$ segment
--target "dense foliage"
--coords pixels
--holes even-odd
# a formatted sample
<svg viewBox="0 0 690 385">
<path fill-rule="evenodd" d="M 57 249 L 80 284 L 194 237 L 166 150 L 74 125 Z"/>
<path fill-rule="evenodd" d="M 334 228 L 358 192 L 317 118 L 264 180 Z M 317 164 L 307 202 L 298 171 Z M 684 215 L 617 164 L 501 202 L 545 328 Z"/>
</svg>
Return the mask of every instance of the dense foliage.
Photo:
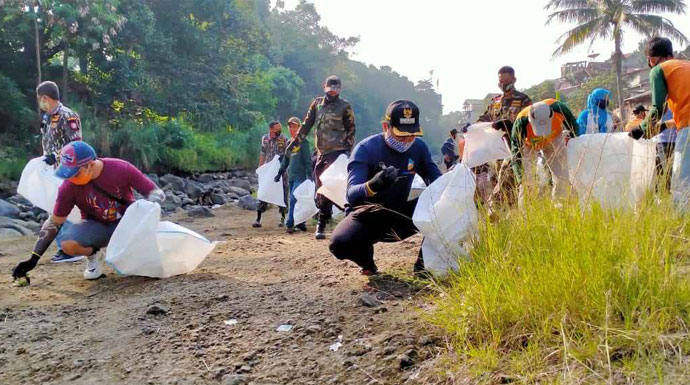
<svg viewBox="0 0 690 385">
<path fill-rule="evenodd" d="M 322 93 L 321 84 L 328 74 L 338 74 L 343 81 L 343 95 L 354 107 L 359 139 L 380 130 L 380 121 L 386 105 L 394 99 L 410 98 L 420 106 L 430 147 L 436 148 L 445 135 L 439 127 L 443 107 L 431 81 L 412 82 L 389 67 L 376 68 L 350 59 L 348 51 L 358 42 L 357 38 L 340 38 L 319 24 L 320 18 L 313 5 L 302 1 L 294 10 L 271 8 L 269 0 L 147 0 L 0 0 L 0 91 L 3 95 L 0 105 L 0 156 L 6 164 L 20 153 L 23 161 L 40 153 L 39 122 L 34 90 L 39 80 L 53 80 L 61 86 L 63 102 L 81 114 L 85 139 L 93 143 L 101 154 L 123 157 L 148 170 L 167 171 L 217 170 L 237 165 L 252 166 L 257 161 L 259 136 L 266 131 L 266 122 L 275 119 L 285 122 L 290 116 L 303 117 L 312 98 Z"/>
</svg>

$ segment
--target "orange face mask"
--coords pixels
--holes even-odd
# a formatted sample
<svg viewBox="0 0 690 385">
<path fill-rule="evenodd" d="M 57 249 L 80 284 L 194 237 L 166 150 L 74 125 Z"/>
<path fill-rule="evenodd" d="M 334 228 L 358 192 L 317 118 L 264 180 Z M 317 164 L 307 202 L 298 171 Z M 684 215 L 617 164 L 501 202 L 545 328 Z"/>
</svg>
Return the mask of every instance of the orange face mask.
<svg viewBox="0 0 690 385">
<path fill-rule="evenodd" d="M 70 178 L 69 179 L 70 182 L 76 185 L 85 185 L 89 183 L 91 181 L 93 173 L 92 167 L 88 166 L 79 170 L 79 171 L 74 177 Z"/>
</svg>

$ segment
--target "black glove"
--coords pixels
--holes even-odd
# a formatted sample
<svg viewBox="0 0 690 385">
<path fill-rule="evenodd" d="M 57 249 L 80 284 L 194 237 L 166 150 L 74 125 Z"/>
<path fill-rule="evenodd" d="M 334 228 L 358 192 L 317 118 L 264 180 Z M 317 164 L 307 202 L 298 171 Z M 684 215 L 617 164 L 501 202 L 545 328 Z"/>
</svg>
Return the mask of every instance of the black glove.
<svg viewBox="0 0 690 385">
<path fill-rule="evenodd" d="M 507 119 L 502 119 L 497 121 L 492 124 L 492 128 L 493 128 L 499 131 L 503 131 L 507 133 L 509 133 L 512 129 L 512 123 Z"/>
<path fill-rule="evenodd" d="M 629 132 L 629 136 L 634 139 L 637 140 L 638 140 L 644 136 L 644 132 L 640 127 L 636 127 Z"/>
<path fill-rule="evenodd" d="M 367 183 L 370 189 L 375 192 L 379 192 L 384 190 L 395 182 L 397 178 L 399 170 L 393 166 L 389 166 L 384 168 L 373 176 Z"/>
<path fill-rule="evenodd" d="M 283 174 L 284 170 L 280 169 L 282 170 L 279 170 L 278 174 L 274 177 L 274 182 L 279 182 Z"/>
<path fill-rule="evenodd" d="M 32 253 L 32 256 L 28 259 L 19 263 L 12 271 L 13 279 L 18 279 L 24 277 L 26 277 L 27 273 L 35 268 L 40 258 L 40 257 Z"/>
<path fill-rule="evenodd" d="M 52 166 L 57 162 L 56 158 L 54 154 L 49 154 L 44 156 L 43 160 L 47 165 Z"/>
</svg>

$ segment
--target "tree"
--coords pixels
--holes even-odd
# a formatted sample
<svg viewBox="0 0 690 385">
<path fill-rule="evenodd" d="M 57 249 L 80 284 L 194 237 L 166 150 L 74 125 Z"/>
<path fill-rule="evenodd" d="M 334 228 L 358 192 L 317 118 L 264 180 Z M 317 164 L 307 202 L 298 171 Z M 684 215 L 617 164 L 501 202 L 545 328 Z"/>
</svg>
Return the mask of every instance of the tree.
<svg viewBox="0 0 690 385">
<path fill-rule="evenodd" d="M 553 55 L 557 56 L 567 53 L 577 46 L 589 40 L 591 45 L 595 40 L 614 38 L 614 52 L 613 56 L 616 78 L 616 87 L 618 91 L 618 105 L 623 107 L 622 80 L 622 56 L 623 28 L 628 27 L 650 38 L 654 34 L 661 34 L 683 43 L 688 43 L 687 37 L 675 27 L 670 20 L 656 14 L 663 13 L 685 14 L 686 6 L 684 0 L 549 0 L 545 9 L 555 11 L 548 16 L 547 25 L 555 21 L 578 24 L 560 37 L 557 41 L 560 45 Z M 621 110 L 621 115 L 625 115 Z"/>
</svg>

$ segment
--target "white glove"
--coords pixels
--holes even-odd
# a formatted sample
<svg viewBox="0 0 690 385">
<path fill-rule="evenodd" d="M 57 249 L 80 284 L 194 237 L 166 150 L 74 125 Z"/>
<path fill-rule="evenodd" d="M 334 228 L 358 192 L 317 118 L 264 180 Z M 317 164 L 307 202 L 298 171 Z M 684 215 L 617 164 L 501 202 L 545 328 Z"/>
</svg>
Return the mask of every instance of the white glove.
<svg viewBox="0 0 690 385">
<path fill-rule="evenodd" d="M 166 196 L 164 192 L 160 189 L 154 189 L 149 195 L 147 198 L 148 201 L 160 204 L 164 202 L 166 198 Z"/>
</svg>

